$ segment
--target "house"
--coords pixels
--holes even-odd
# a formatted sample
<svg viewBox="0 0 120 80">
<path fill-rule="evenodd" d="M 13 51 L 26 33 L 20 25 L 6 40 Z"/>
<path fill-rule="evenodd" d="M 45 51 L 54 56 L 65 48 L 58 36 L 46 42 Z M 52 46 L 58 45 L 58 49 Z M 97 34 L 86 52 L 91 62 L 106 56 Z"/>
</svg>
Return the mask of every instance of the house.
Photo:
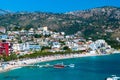
<svg viewBox="0 0 120 80">
<path fill-rule="evenodd" d="M 65 35 L 65 32 L 62 32 L 59 34 L 64 35 Z"/>
<path fill-rule="evenodd" d="M 57 51 L 59 51 L 61 46 L 59 42 L 53 42 L 52 45 L 52 50 Z"/>
<path fill-rule="evenodd" d="M 9 36 L 12 35 L 12 36 L 15 35 L 19 35 L 21 33 L 18 31 L 7 31 L 7 32 Z"/>
<path fill-rule="evenodd" d="M 78 47 L 72 47 L 72 51 L 78 51 Z"/>
<path fill-rule="evenodd" d="M 41 49 L 40 45 L 30 44 L 29 47 L 30 50 L 35 51 L 40 51 Z"/>
<path fill-rule="evenodd" d="M 6 29 L 4 27 L 0 27 L 0 32 L 5 33 L 6 33 Z"/>
<path fill-rule="evenodd" d="M 38 30 L 35 31 L 35 34 L 42 34 L 42 31 L 38 29 Z"/>
<path fill-rule="evenodd" d="M 26 35 L 28 32 L 27 31 L 22 29 L 20 32 L 20 35 Z"/>
<path fill-rule="evenodd" d="M 42 34 L 45 35 L 50 35 L 50 32 L 48 31 L 42 31 Z"/>
<path fill-rule="evenodd" d="M 30 28 L 28 32 L 29 36 L 30 35 L 34 34 L 34 29 L 32 28 Z"/>
<path fill-rule="evenodd" d="M 21 36 L 21 38 L 20 38 L 22 41 L 23 42 L 27 41 L 29 39 L 25 36 Z"/>
<path fill-rule="evenodd" d="M 49 46 L 49 41 L 45 39 L 47 39 L 48 38 L 44 39 L 39 39 L 39 44 L 42 46 Z"/>
<path fill-rule="evenodd" d="M 61 46 L 59 42 L 53 42 L 52 47 L 53 48 L 60 48 Z"/>
<path fill-rule="evenodd" d="M 43 26 L 43 31 L 48 31 L 48 27 L 46 25 L 44 28 Z"/>
<path fill-rule="evenodd" d="M 10 35 L 9 34 L 8 39 L 13 40 L 15 40 L 15 36 Z"/>
</svg>

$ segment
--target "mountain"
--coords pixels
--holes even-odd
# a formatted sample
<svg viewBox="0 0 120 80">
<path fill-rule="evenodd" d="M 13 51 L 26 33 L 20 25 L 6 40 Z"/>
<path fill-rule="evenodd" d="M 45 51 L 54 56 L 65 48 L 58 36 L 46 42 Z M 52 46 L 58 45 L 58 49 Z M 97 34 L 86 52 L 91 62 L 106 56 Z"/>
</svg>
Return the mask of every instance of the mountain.
<svg viewBox="0 0 120 80">
<path fill-rule="evenodd" d="M 0 15 L 8 14 L 12 14 L 10 13 L 12 12 L 4 10 L 0 9 Z"/>
<path fill-rule="evenodd" d="M 5 27 L 9 30 L 22 29 L 20 28 L 28 29 L 32 27 L 37 28 L 37 27 L 48 26 L 49 29 L 55 31 L 63 31 L 67 33 L 68 34 L 72 34 L 78 32 L 76 31 L 80 31 L 84 37 L 89 38 L 87 37 L 92 37 L 96 39 L 97 38 L 104 38 L 108 37 L 112 39 L 113 38 L 120 37 L 119 33 L 118 33 L 116 33 L 120 31 L 120 8 L 116 7 L 106 6 L 103 7 L 95 8 L 87 10 L 80 11 L 76 11 L 70 12 L 63 14 L 58 13 L 54 13 L 36 12 L 17 12 L 12 14 L 8 13 L 6 15 L 6 11 L 2 10 L 0 10 L 0 12 L 4 12 L 1 14 L 5 14 L 0 16 L 0 26 L 4 26 Z M 115 35 L 117 34 L 117 36 Z"/>
<path fill-rule="evenodd" d="M 101 7 L 87 10 L 81 11 L 76 11 L 67 13 L 65 14 L 70 14 L 83 19 L 81 25 L 86 26 L 85 30 L 84 28 L 84 33 L 87 35 L 85 36 L 89 35 L 100 34 L 99 36 L 102 35 L 106 35 L 106 33 L 110 34 L 109 35 L 111 34 L 113 36 L 115 36 L 113 38 L 119 37 L 120 39 L 120 33 L 119 35 L 120 29 L 120 8 L 116 7 L 108 6 L 103 6 L 105 7 Z M 111 33 L 113 34 L 109 33 L 108 32 L 111 32 L 110 31 L 114 33 Z M 99 35 L 95 35 L 97 36 Z"/>
<path fill-rule="evenodd" d="M 84 18 L 97 17 L 102 16 L 111 18 L 120 19 L 120 8 L 116 7 L 106 6 L 102 7 L 86 10 L 82 11 L 76 11 L 67 13 L 65 14 L 70 14 L 80 17 Z"/>
</svg>

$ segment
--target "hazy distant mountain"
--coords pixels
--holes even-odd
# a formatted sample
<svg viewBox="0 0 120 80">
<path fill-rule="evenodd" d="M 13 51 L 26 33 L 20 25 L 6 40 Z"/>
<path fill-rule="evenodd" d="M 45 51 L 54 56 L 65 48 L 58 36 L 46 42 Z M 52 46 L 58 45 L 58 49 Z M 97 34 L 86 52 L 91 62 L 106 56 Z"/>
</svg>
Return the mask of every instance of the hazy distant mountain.
<svg viewBox="0 0 120 80">
<path fill-rule="evenodd" d="M 105 7 L 101 7 L 87 10 L 79 11 L 70 12 L 63 14 L 52 13 L 36 12 L 19 12 L 12 14 L 6 14 L 6 10 L 5 13 L 4 12 L 4 10 L 0 10 L 0 14 L 1 13 L 6 15 L 2 16 L 4 15 L 0 16 L 0 26 L 3 26 L 7 28 L 8 29 L 14 29 L 23 28 L 28 29 L 32 27 L 37 28 L 37 27 L 48 26 L 49 28 L 49 29 L 57 31 L 64 31 L 68 34 L 72 34 L 78 32 L 76 31 L 81 31 L 84 36 L 89 36 L 102 38 L 100 37 L 106 35 L 111 31 L 113 35 L 117 30 L 119 33 L 120 29 L 120 8 L 107 6 Z M 109 34 L 109 36 L 115 36 L 110 34 Z M 120 37 L 120 35 L 116 36 L 119 37 Z M 115 34 L 117 34 L 116 32 Z"/>
<path fill-rule="evenodd" d="M 9 14 L 12 12 L 0 9 L 0 15 Z"/>
</svg>

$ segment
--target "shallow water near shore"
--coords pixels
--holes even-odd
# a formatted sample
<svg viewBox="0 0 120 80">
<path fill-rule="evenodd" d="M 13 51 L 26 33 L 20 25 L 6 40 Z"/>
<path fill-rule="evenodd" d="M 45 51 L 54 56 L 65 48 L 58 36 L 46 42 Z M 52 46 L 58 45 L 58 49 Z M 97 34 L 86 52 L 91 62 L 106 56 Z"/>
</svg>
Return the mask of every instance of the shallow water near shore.
<svg viewBox="0 0 120 80">
<path fill-rule="evenodd" d="M 47 68 L 31 67 L 25 67 L 17 69 L 12 70 L 7 72 L 0 73 L 0 80 L 105 80 L 105 78 L 111 76 L 111 75 L 115 75 L 120 76 L 120 54 L 115 54 L 111 55 L 99 56 L 94 56 L 86 57 L 76 58 L 60 60 L 45 62 L 35 64 L 35 65 L 39 64 L 40 65 L 45 65 L 47 63 L 54 65 L 54 64 L 63 62 L 65 65 L 74 64 L 75 64 L 75 67 L 73 68 L 67 67 L 60 69 L 55 68 L 51 67 Z"/>
</svg>

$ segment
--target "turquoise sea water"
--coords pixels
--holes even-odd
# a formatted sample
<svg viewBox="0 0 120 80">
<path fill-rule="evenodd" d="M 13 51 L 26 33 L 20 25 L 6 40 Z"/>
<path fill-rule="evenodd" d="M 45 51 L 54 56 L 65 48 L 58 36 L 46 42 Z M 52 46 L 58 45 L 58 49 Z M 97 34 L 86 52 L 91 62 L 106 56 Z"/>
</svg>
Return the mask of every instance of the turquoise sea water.
<svg viewBox="0 0 120 80">
<path fill-rule="evenodd" d="M 68 59 L 52 61 L 48 62 L 40 63 L 37 64 L 44 64 L 48 63 L 50 64 L 54 64 L 62 62 L 65 64 L 71 64 L 71 63 L 75 64 L 75 66 L 74 68 L 66 67 L 61 69 L 51 68 L 46 68 L 30 67 L 25 67 L 18 69 L 17 69 L 2 73 L 0 73 L 0 80 L 105 80 L 105 78 L 111 76 L 111 75 L 115 75 L 120 76 L 120 54 L 116 54 L 112 55 L 100 56 L 86 57 L 80 58 Z"/>
</svg>

